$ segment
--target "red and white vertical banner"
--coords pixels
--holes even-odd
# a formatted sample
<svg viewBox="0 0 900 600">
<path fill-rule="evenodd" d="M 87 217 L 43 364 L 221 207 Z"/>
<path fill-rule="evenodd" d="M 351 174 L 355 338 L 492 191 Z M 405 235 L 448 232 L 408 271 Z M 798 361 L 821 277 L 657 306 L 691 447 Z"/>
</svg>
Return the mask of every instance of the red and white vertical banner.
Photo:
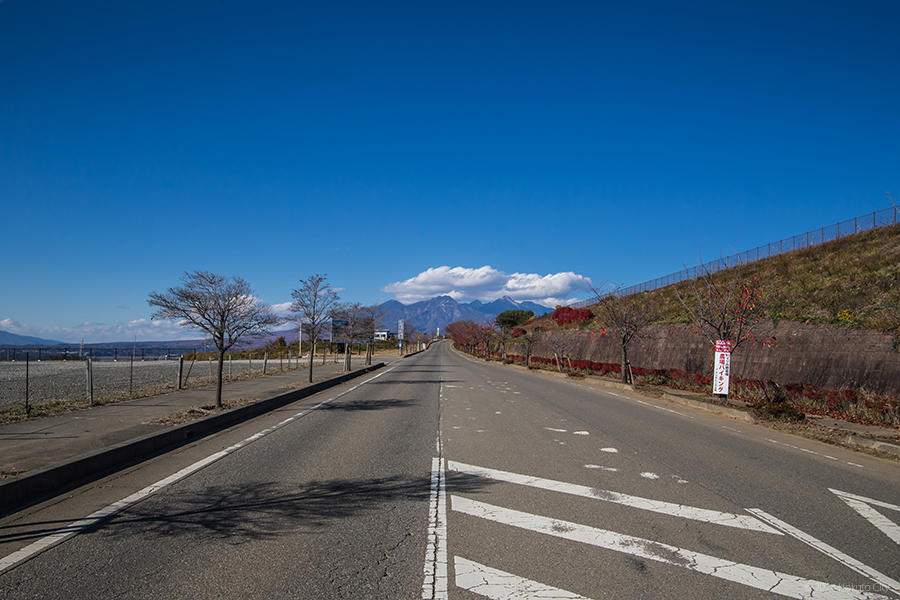
<svg viewBox="0 0 900 600">
<path fill-rule="evenodd" d="M 715 355 L 713 385 L 713 394 L 727 395 L 729 388 L 731 355 L 732 345 L 730 341 L 722 340 L 717 340 L 715 346 Z"/>
</svg>

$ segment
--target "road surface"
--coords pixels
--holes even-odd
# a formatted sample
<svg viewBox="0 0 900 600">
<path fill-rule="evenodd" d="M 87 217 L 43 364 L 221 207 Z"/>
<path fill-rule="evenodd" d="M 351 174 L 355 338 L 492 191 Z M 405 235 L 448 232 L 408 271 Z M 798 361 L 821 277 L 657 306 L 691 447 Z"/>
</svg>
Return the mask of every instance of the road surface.
<svg viewBox="0 0 900 600">
<path fill-rule="evenodd" d="M 455 353 L 445 342 L 374 373 L 157 458 L 0 521 L 0 598 L 493 598 L 857 598 L 900 597 L 900 467 L 893 463 L 762 428 L 620 392 L 600 391 L 578 382 L 480 362 Z"/>
</svg>

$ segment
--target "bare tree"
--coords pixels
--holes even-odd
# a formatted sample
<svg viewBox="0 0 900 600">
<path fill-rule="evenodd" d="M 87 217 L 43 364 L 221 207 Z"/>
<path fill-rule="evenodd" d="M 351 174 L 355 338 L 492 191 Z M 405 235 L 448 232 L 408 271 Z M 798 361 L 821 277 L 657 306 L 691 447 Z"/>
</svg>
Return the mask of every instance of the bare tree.
<svg viewBox="0 0 900 600">
<path fill-rule="evenodd" d="M 310 357 L 308 382 L 313 382 L 313 360 L 315 353 L 315 345 L 328 323 L 331 312 L 338 300 L 338 295 L 331 287 L 325 274 L 314 274 L 301 281 L 299 287 L 292 290 L 291 295 L 294 300 L 291 306 L 291 311 L 296 313 L 296 319 L 306 325 L 310 344 Z"/>
<path fill-rule="evenodd" d="M 687 284 L 688 291 L 683 294 L 676 285 L 675 290 L 678 299 L 698 331 L 702 335 L 713 345 L 719 340 L 731 341 L 732 354 L 744 341 L 756 339 L 763 326 L 763 303 L 766 299 L 766 291 L 757 277 L 744 277 L 738 269 L 731 272 L 721 272 L 716 274 L 706 271 L 698 278 L 690 280 Z"/>
<path fill-rule="evenodd" d="M 365 363 L 367 365 L 372 365 L 373 348 L 375 333 L 378 327 L 379 321 L 383 318 L 385 311 L 381 309 L 379 305 L 369 305 L 362 308 L 363 321 L 361 326 L 363 331 L 367 349 Z"/>
<path fill-rule="evenodd" d="M 519 343 L 523 346 L 525 353 L 525 366 L 530 368 L 532 352 L 538 336 L 543 329 L 539 327 L 534 327 L 530 330 L 519 328 L 514 330 L 513 334 L 515 342 Z"/>
<path fill-rule="evenodd" d="M 529 311 L 517 309 L 513 309 L 502 312 L 495 318 L 494 323 L 498 329 L 498 337 L 502 360 L 507 360 L 507 344 L 511 342 L 513 337 L 513 330 L 519 326 L 527 322 L 534 317 L 533 311 Z"/>
<path fill-rule="evenodd" d="M 547 340 L 555 357 L 558 371 L 563 372 L 564 367 L 568 373 L 571 368 L 571 353 L 575 345 L 575 341 L 564 331 L 551 332 Z M 570 366 L 566 367 L 567 358 Z"/>
<path fill-rule="evenodd" d="M 412 344 L 419 338 L 419 333 L 409 320 L 404 320 L 404 334 L 403 338 L 404 344 L 405 354 L 412 352 Z"/>
<path fill-rule="evenodd" d="M 658 318 L 659 311 L 657 305 L 649 301 L 646 293 L 617 296 L 617 288 L 603 295 L 592 287 L 597 303 L 601 307 L 600 316 L 601 323 L 615 334 L 620 346 L 622 378 L 623 383 L 634 383 L 631 379 L 628 357 L 628 348 L 630 343 L 642 337 L 646 327 Z"/>
<path fill-rule="evenodd" d="M 358 340 L 364 335 L 365 325 L 365 320 L 364 307 L 359 302 L 337 305 L 333 313 L 334 318 L 341 319 L 347 323 L 343 328 L 342 334 L 345 338 L 344 367 L 345 371 L 351 371 L 351 344 Z"/>
<path fill-rule="evenodd" d="M 148 301 L 149 305 L 157 308 L 150 318 L 179 319 L 182 326 L 199 328 L 210 335 L 218 353 L 216 408 L 222 408 L 223 369 L 225 352 L 235 345 L 245 335 L 263 334 L 280 321 L 270 308 L 255 297 L 248 283 L 242 278 L 221 276 L 205 271 L 195 271 L 183 274 L 181 287 L 170 288 L 164 293 L 150 292 Z"/>
</svg>

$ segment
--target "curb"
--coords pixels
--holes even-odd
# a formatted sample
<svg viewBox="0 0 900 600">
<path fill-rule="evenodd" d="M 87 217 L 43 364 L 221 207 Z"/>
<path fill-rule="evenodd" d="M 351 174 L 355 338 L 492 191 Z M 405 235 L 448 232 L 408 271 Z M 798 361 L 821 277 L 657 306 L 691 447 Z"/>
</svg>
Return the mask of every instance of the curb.
<svg viewBox="0 0 900 600">
<path fill-rule="evenodd" d="M 0 483 L 0 516 L 6 515 L 89 482 L 156 455 L 163 453 L 317 393 L 382 367 L 386 364 L 381 362 L 373 365 L 270 398 L 236 408 L 182 425 L 174 426 L 158 433 L 153 433 L 28 473 Z"/>
<path fill-rule="evenodd" d="M 856 435 L 850 434 L 845 439 L 846 443 L 883 452 L 900 458 L 900 445 L 876 440 Z"/>
<path fill-rule="evenodd" d="M 757 420 L 751 413 L 737 409 L 690 399 L 665 392 L 660 397 L 671 402 L 687 407 L 695 408 L 712 413 L 730 417 L 737 420 L 753 423 Z"/>
</svg>

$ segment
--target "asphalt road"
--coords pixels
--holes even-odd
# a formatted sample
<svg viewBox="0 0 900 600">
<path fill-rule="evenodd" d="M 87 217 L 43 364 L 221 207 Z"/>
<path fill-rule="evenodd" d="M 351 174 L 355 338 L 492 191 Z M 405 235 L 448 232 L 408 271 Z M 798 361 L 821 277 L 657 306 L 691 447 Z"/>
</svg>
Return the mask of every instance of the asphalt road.
<svg viewBox="0 0 900 600">
<path fill-rule="evenodd" d="M 578 382 L 472 361 L 442 343 L 359 381 L 348 383 L 0 521 L 0 598 L 633 598 L 900 597 L 900 467 L 893 463 L 754 426 L 620 392 L 601 391 Z M 122 510 L 107 518 L 92 517 L 86 530 L 70 524 L 127 497 Z"/>
</svg>

